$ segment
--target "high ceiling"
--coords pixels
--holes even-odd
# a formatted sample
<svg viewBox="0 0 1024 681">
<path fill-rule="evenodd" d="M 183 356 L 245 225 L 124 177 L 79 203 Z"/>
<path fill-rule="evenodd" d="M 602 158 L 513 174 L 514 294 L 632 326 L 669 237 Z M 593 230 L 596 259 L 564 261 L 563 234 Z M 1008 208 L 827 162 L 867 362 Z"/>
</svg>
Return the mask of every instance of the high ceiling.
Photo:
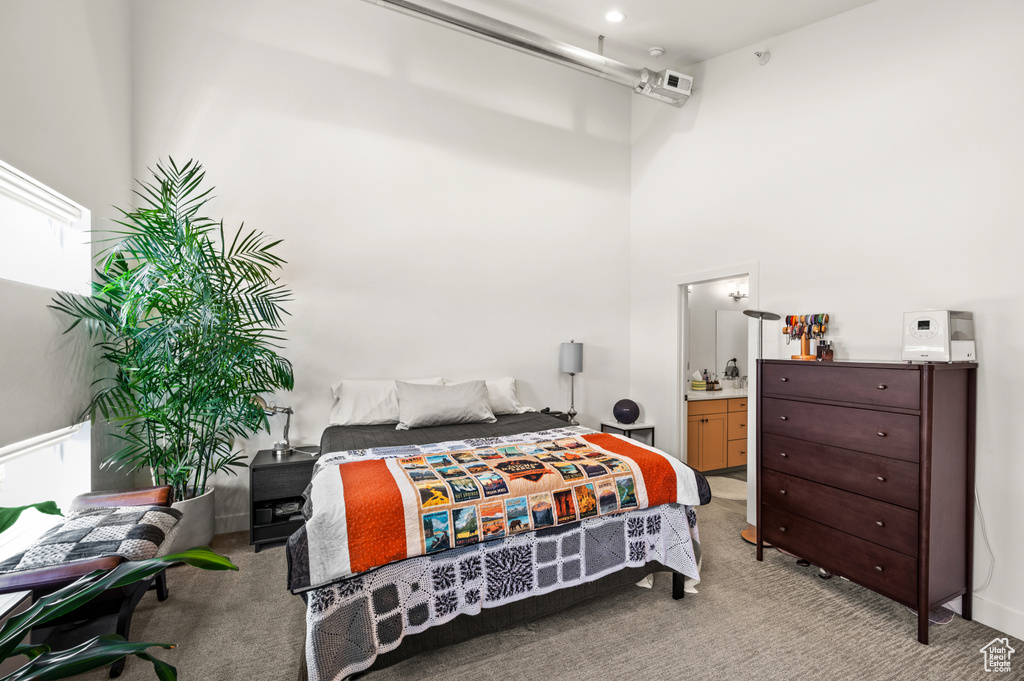
<svg viewBox="0 0 1024 681">
<path fill-rule="evenodd" d="M 605 36 L 604 56 L 635 66 L 645 66 L 652 69 L 677 68 L 711 58 L 745 46 L 770 47 L 770 38 L 867 4 L 875 0 L 447 0 L 451 3 L 596 53 L 599 34 Z M 622 11 L 627 17 L 619 23 L 609 23 L 604 15 L 613 8 Z M 666 54 L 656 59 L 651 57 L 649 49 L 656 46 L 664 48 Z"/>
</svg>

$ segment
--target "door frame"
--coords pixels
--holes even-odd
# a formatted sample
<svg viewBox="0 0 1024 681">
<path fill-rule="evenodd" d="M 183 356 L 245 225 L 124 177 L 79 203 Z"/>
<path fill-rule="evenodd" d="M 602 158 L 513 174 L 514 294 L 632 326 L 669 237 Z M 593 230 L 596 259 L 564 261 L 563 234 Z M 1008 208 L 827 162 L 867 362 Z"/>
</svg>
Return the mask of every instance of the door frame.
<svg viewBox="0 0 1024 681">
<path fill-rule="evenodd" d="M 679 275 L 672 278 L 676 309 L 676 341 L 674 386 L 675 404 L 674 417 L 675 425 L 674 432 L 677 439 L 681 462 L 687 462 L 687 446 L 684 390 L 687 378 L 684 357 L 688 355 L 687 337 L 689 329 L 688 286 L 708 283 L 745 276 L 748 278 L 748 304 L 750 309 L 760 309 L 759 260 Z M 756 394 L 756 363 L 758 351 L 758 320 L 749 317 L 747 362 L 748 370 L 748 423 L 756 423 L 756 400 L 749 399 L 750 395 Z M 756 523 L 755 491 L 756 487 L 756 428 L 749 428 L 747 448 L 747 521 L 752 524 Z"/>
</svg>

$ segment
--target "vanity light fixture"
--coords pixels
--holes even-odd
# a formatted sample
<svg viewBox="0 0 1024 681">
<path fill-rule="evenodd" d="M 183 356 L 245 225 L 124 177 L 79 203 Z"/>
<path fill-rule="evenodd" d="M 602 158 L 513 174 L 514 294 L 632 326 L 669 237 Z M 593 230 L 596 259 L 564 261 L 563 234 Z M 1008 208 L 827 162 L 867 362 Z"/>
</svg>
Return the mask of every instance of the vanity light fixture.
<svg viewBox="0 0 1024 681">
<path fill-rule="evenodd" d="M 605 16 L 606 20 L 613 23 L 617 23 L 622 21 L 627 17 L 624 13 L 618 10 L 610 10 Z"/>
<path fill-rule="evenodd" d="M 726 294 L 727 296 L 731 297 L 735 302 L 745 298 L 748 298 L 749 286 L 744 283 L 737 283 L 734 289 Z"/>
</svg>

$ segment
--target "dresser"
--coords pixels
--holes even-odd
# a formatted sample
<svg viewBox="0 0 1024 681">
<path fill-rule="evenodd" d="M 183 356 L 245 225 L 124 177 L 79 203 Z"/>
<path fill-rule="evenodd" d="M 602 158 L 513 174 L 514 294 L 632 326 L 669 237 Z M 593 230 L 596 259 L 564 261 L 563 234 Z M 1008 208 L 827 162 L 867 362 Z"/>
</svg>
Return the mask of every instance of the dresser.
<svg viewBox="0 0 1024 681">
<path fill-rule="evenodd" d="M 963 619 L 971 619 L 976 363 L 926 364 L 763 360 L 758 363 L 757 560 L 762 560 L 764 543 L 769 543 L 918 611 L 918 641 L 928 642 L 928 610 L 960 596 Z"/>
</svg>

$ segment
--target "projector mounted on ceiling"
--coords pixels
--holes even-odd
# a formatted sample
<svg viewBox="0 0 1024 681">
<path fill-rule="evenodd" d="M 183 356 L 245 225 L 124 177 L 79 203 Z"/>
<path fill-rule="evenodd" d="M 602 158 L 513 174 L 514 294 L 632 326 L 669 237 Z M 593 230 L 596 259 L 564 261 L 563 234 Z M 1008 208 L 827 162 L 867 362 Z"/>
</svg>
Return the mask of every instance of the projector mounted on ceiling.
<svg viewBox="0 0 1024 681">
<path fill-rule="evenodd" d="M 366 0 L 373 3 L 490 41 L 535 56 L 585 72 L 628 87 L 637 94 L 681 108 L 691 95 L 693 78 L 671 70 L 654 73 L 645 68 L 635 68 L 599 55 L 440 0 Z"/>
</svg>

